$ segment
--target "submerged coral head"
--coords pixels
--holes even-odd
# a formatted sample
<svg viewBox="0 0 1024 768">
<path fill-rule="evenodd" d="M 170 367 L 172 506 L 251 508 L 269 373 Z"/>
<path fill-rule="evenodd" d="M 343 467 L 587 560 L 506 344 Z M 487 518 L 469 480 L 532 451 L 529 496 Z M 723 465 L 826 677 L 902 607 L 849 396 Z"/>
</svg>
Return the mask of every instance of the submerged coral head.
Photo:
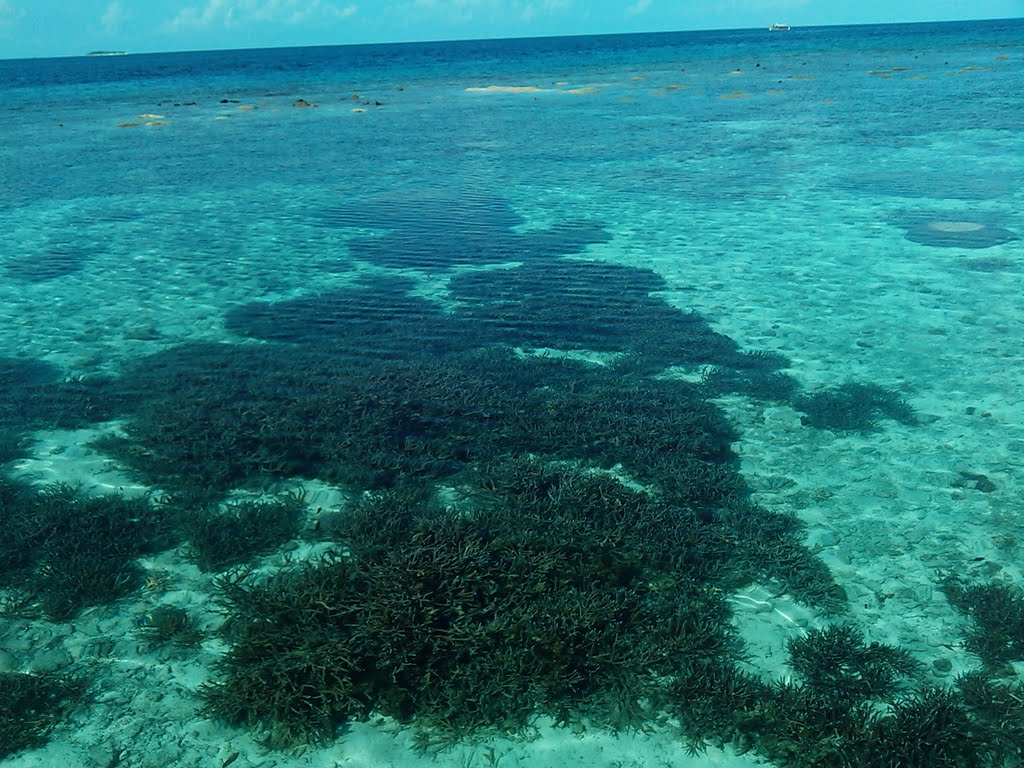
<svg viewBox="0 0 1024 768">
<path fill-rule="evenodd" d="M 920 222 L 909 228 L 906 234 L 907 239 L 920 244 L 938 247 L 956 247 L 978 249 L 999 245 L 1019 239 L 1014 233 L 1001 227 L 977 221 L 946 218 L 928 220 Z"/>
</svg>

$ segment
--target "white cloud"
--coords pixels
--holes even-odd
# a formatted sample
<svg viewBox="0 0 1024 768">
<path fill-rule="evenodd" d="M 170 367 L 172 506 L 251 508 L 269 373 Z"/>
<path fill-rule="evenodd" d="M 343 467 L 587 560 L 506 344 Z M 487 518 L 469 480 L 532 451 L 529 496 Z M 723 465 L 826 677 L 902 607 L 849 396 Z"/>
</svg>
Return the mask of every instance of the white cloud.
<svg viewBox="0 0 1024 768">
<path fill-rule="evenodd" d="M 120 0 L 113 0 L 107 7 L 100 20 L 101 25 L 105 32 L 112 34 L 118 31 L 128 17 L 129 14 L 125 11 Z"/>
<path fill-rule="evenodd" d="M 9 2 L 9 0 L 0 0 L 0 26 L 5 26 L 20 20 L 26 13 L 21 9 Z"/>
<path fill-rule="evenodd" d="M 795 8 L 808 5 L 809 0 L 753 0 L 747 4 L 753 9 L 758 10 L 785 8 Z"/>
<path fill-rule="evenodd" d="M 165 28 L 169 31 L 176 31 L 185 28 L 207 27 L 224 14 L 230 12 L 226 0 L 207 0 L 205 7 L 189 6 L 182 9 L 172 21 L 165 23 Z"/>
<path fill-rule="evenodd" d="M 628 16 L 638 15 L 644 13 L 649 7 L 651 3 L 651 0 L 637 0 L 626 8 L 625 13 Z"/>
<path fill-rule="evenodd" d="M 414 23 L 427 19 L 451 24 L 466 23 L 472 21 L 478 21 L 495 23 L 512 22 L 528 22 L 549 15 L 565 11 L 573 6 L 575 0 L 408 0 L 394 4 L 389 10 L 390 14 Z"/>
<path fill-rule="evenodd" d="M 190 5 L 181 9 L 175 17 L 163 25 L 165 31 L 174 32 L 184 29 L 208 28 L 213 26 L 236 27 L 255 22 L 280 23 L 294 25 L 317 19 L 345 19 L 359 12 L 356 4 L 341 6 L 329 0 L 205 0 L 205 3 Z"/>
<path fill-rule="evenodd" d="M 542 0 L 539 2 L 526 2 L 522 9 L 521 16 L 525 21 L 530 21 L 538 14 L 542 15 L 565 10 L 571 6 L 571 0 Z"/>
</svg>

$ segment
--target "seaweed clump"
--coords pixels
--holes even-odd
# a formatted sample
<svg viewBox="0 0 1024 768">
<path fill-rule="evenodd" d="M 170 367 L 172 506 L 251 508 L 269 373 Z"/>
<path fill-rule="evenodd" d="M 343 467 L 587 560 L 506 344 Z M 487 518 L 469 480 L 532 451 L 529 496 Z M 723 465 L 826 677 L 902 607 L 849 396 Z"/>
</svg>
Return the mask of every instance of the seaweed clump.
<svg viewBox="0 0 1024 768">
<path fill-rule="evenodd" d="M 0 759 L 6 759 L 26 749 L 38 748 L 46 743 L 51 732 L 61 720 L 65 718 L 84 697 L 87 687 L 83 679 L 47 673 L 43 674 L 31 674 L 15 672 L 1 672 L 0 677 L 0 701 L 4 702 L 0 709 Z"/>
<path fill-rule="evenodd" d="M 808 395 L 797 396 L 793 401 L 793 406 L 804 413 L 803 424 L 817 428 L 844 431 L 870 431 L 877 428 L 880 419 L 891 419 L 905 425 L 916 425 L 916 416 L 913 407 L 896 392 L 877 385 L 847 382 L 840 386 Z"/>
</svg>

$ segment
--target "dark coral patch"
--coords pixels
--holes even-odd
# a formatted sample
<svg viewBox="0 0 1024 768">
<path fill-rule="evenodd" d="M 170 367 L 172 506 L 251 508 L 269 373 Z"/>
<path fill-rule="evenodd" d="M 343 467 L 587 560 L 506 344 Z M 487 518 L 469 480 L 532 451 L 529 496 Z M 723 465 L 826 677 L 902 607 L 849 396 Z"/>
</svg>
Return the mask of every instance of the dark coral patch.
<svg viewBox="0 0 1024 768">
<path fill-rule="evenodd" d="M 26 358 L 0 357 L 0 431 L 14 434 L 35 428 L 75 428 L 111 417 L 119 406 L 110 381 L 100 377 L 85 379 L 63 377 L 60 369 L 44 361 Z"/>
<path fill-rule="evenodd" d="M 59 379 L 60 371 L 54 366 L 43 361 L 29 358 L 0 357 L 0 399 L 15 410 L 20 410 L 24 407 L 22 401 L 44 385 L 54 383 Z M 4 414 L 7 409 L 0 409 L 0 415 Z"/>
<path fill-rule="evenodd" d="M 988 669 L 996 670 L 1014 661 L 1024 660 L 1024 598 L 1019 589 L 995 582 L 987 583 L 972 583 L 950 576 L 943 580 L 942 587 L 948 600 L 959 610 L 971 618 L 973 625 L 967 635 L 966 648 L 979 656 Z"/>
<path fill-rule="evenodd" d="M 300 494 L 288 494 L 276 499 L 233 502 L 217 509 L 212 505 L 199 505 L 182 515 L 181 527 L 189 545 L 188 556 L 204 571 L 216 571 L 249 561 L 260 555 L 270 553 L 297 534 L 306 509 Z"/>
<path fill-rule="evenodd" d="M 24 282 L 37 283 L 56 279 L 81 271 L 91 254 L 71 246 L 52 246 L 40 252 L 7 258 L 4 264 L 5 273 L 10 278 Z"/>
<path fill-rule="evenodd" d="M 1016 271 L 1019 267 L 1018 263 L 1014 259 L 1002 257 L 980 257 L 978 258 L 966 259 L 959 263 L 959 266 L 966 270 L 982 273 L 995 273 Z"/>
<path fill-rule="evenodd" d="M 611 237 L 598 223 L 586 221 L 560 223 L 547 229 L 519 233 L 509 230 L 490 230 L 474 227 L 471 221 L 468 226 L 447 224 L 456 228 L 442 231 L 396 230 L 379 237 L 355 239 L 349 243 L 352 255 L 376 266 L 397 268 L 441 269 L 459 265 L 474 265 L 538 260 L 582 253 L 590 244 L 607 242 Z"/>
<path fill-rule="evenodd" d="M 176 488 L 201 486 L 226 489 L 259 477 L 312 476 L 369 487 L 392 485 L 402 479 L 450 476 L 475 462 L 526 450 L 571 459 L 586 459 L 606 467 L 620 462 L 643 476 L 671 472 L 673 459 L 716 463 L 730 460 L 731 428 L 697 385 L 621 374 L 613 369 L 560 359 L 520 358 L 508 350 L 471 350 L 451 355 L 411 355 L 401 360 L 367 359 L 356 364 L 327 350 L 271 343 L 257 346 L 194 344 L 149 357 L 125 374 L 121 386 L 139 395 L 125 424 L 125 437 L 106 439 L 101 446 L 121 457 L 155 483 Z"/>
<path fill-rule="evenodd" d="M 1010 175 L 1004 176 L 950 173 L 947 168 L 937 171 L 924 168 L 906 168 L 896 171 L 869 171 L 839 181 L 839 189 L 903 198 L 924 198 L 971 201 L 983 201 L 1012 196 L 1016 188 L 1016 183 Z"/>
<path fill-rule="evenodd" d="M 455 314 L 472 322 L 482 335 L 497 342 L 516 346 L 631 353 L 664 367 L 671 364 L 728 363 L 739 352 L 733 340 L 712 330 L 701 316 L 678 309 L 653 293 L 666 287 L 662 278 L 650 270 L 610 264 L 561 260 L 526 264 L 514 269 L 461 272 L 450 280 L 451 294 L 461 303 Z"/>
<path fill-rule="evenodd" d="M 1017 765 L 1021 756 L 1020 686 L 1004 686 L 974 672 L 957 680 L 958 690 L 937 688 L 913 679 L 918 666 L 903 649 L 876 643 L 866 644 L 855 630 L 847 628 L 812 630 L 808 637 L 790 643 L 789 652 L 796 679 L 766 683 L 734 664 L 711 660 L 691 665 L 672 685 L 671 710 L 693 743 L 691 750 L 702 751 L 705 742 L 731 742 L 785 768 L 815 768 L 819 766 L 962 766 Z"/>
<path fill-rule="evenodd" d="M 136 619 L 137 632 L 144 641 L 144 647 L 148 650 L 167 647 L 187 648 L 194 647 L 202 641 L 203 633 L 194 617 L 184 609 L 174 606 L 162 605 L 140 615 Z"/>
<path fill-rule="evenodd" d="M 226 327 L 239 335 L 266 340 L 305 344 L 329 344 L 332 354 L 390 358 L 419 353 L 441 353 L 474 344 L 467 336 L 470 329 L 451 318 L 438 304 L 412 294 L 416 282 L 406 278 L 374 276 L 346 289 L 277 302 L 254 302 L 231 309 L 226 316 Z"/>
<path fill-rule="evenodd" d="M 868 698 L 887 698 L 894 693 L 897 679 L 909 675 L 916 670 L 918 666 L 908 651 L 875 642 L 867 644 L 855 628 L 841 624 L 809 631 L 805 636 L 791 640 L 788 645 L 791 666 L 809 688 L 817 693 L 856 703 Z"/>
<path fill-rule="evenodd" d="M 891 419 L 908 426 L 916 425 L 917 419 L 914 409 L 899 393 L 874 384 L 865 384 L 849 381 L 839 386 L 810 394 L 794 397 L 792 405 L 805 414 L 802 420 L 804 424 L 818 428 L 842 431 L 869 431 L 877 428 L 880 419 Z"/>
<path fill-rule="evenodd" d="M 521 224 L 522 219 L 503 197 L 496 195 L 453 188 L 453 189 L 408 191 L 346 202 L 321 209 L 317 220 L 325 226 L 401 230 L 406 232 L 447 236 L 454 230 L 465 228 L 481 236 L 509 230 Z"/>
<path fill-rule="evenodd" d="M 700 315 L 673 306 L 654 293 L 666 287 L 661 277 L 649 270 L 610 264 L 563 260 L 531 262 L 515 268 L 464 271 L 449 280 L 450 296 L 458 302 L 453 312 L 415 294 L 415 281 L 395 276 L 369 276 L 348 288 L 279 302 L 255 302 L 232 309 L 226 316 L 226 327 L 240 335 L 271 341 L 318 345 L 334 355 L 386 359 L 425 354 L 457 354 L 492 345 L 620 353 L 630 358 L 620 364 L 635 370 L 657 371 L 671 365 L 713 365 L 740 371 L 730 382 L 720 381 L 720 389 L 741 385 L 749 391 L 795 385 L 782 373 L 769 380 L 765 375 L 788 363 L 781 356 L 740 352 L 732 340 L 714 331 Z"/>
<path fill-rule="evenodd" d="M 386 230 L 379 236 L 354 239 L 349 245 L 353 256 L 379 266 L 399 268 L 445 268 L 455 265 L 497 263 L 549 258 L 580 253 L 590 244 L 609 241 L 610 236 L 599 224 L 589 221 L 568 221 L 558 223 L 546 229 L 519 233 L 514 228 L 522 224 L 522 219 L 502 197 L 459 190 L 441 190 L 430 192 L 417 192 L 343 204 L 322 211 L 319 221 L 328 226 Z"/>
</svg>

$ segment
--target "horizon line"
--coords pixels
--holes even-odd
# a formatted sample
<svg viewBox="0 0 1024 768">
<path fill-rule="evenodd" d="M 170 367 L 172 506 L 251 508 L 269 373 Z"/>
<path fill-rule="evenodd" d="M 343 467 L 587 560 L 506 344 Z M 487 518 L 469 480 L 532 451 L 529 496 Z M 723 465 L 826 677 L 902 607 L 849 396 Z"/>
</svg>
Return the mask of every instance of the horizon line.
<svg viewBox="0 0 1024 768">
<path fill-rule="evenodd" d="M 94 53 L 115 54 L 110 58 L 126 56 L 168 55 L 277 50 L 294 50 L 339 47 L 343 48 L 417 45 L 501 42 L 532 40 L 552 40 L 578 38 L 591 38 L 699 33 L 738 32 L 768 29 L 762 26 L 742 27 L 700 28 L 677 30 L 655 30 L 624 32 L 610 32 L 502 37 L 448 38 L 298 45 L 267 46 L 127 51 L 116 49 L 96 49 L 92 52 L 43 56 L 0 58 L 0 62 L 31 61 L 77 58 L 105 58 Z M 810 30 L 855 27 L 909 26 L 943 24 L 967 24 L 1001 22 L 1024 22 L 1024 16 L 961 19 L 925 20 L 912 21 L 793 25 L 786 31 Z"/>
</svg>

